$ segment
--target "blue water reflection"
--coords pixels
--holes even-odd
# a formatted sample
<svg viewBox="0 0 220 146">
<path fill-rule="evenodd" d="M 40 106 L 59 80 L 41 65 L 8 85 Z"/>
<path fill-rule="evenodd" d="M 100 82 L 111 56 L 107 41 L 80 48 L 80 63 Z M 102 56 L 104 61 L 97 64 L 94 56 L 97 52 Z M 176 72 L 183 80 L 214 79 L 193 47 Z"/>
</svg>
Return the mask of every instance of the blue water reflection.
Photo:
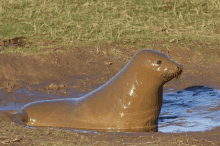
<svg viewBox="0 0 220 146">
<path fill-rule="evenodd" d="M 220 106 L 220 92 L 211 88 L 202 86 L 192 86 L 194 87 L 189 87 L 181 91 L 176 92 L 172 93 L 168 93 L 164 94 L 163 103 L 160 116 L 159 119 L 159 131 L 162 132 L 176 132 L 197 131 L 202 131 L 210 129 L 216 126 L 220 126 L 220 117 L 219 119 L 220 112 L 220 108 L 218 109 L 219 104 Z"/>
<path fill-rule="evenodd" d="M 159 132 L 175 132 L 198 131 L 202 131 L 207 130 L 220 125 L 220 91 L 208 87 L 200 86 L 193 86 L 177 92 L 172 92 L 164 93 L 163 102 L 161 113 L 159 117 Z M 30 102 L 41 100 L 55 99 L 66 98 L 76 98 L 85 95 L 85 93 L 70 91 L 66 91 L 70 94 L 64 96 L 64 95 L 57 96 L 56 94 L 47 94 L 46 92 L 38 91 L 31 91 L 26 88 L 21 88 L 23 89 L 17 91 L 13 93 L 7 93 L 0 89 L 0 98 L 6 101 L 8 105 L 0 105 L 0 110 L 17 110 L 22 108 L 26 104 Z M 15 95 L 19 100 L 12 100 Z"/>
</svg>

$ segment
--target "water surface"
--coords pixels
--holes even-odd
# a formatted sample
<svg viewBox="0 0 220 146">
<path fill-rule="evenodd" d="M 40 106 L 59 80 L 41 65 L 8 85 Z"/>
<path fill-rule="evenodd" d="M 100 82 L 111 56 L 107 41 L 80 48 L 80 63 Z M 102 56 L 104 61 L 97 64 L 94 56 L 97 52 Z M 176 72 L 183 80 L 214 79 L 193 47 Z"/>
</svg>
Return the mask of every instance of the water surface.
<svg viewBox="0 0 220 146">
<path fill-rule="evenodd" d="M 220 91 L 208 87 L 200 86 L 193 86 L 180 91 L 164 93 L 163 104 L 159 118 L 159 126 L 158 130 L 161 132 L 177 132 L 198 131 L 202 131 L 207 130 L 220 125 Z M 27 88 L 23 88 L 13 93 L 8 93 L 3 90 L 0 90 L 0 99 L 7 102 L 7 105 L 0 104 L 0 110 L 17 110 L 22 108 L 26 104 L 30 102 L 42 100 L 56 99 L 69 98 L 77 98 L 86 94 L 79 92 L 75 93 L 74 90 L 67 90 L 68 94 L 56 93 L 48 94 L 45 92 L 33 90 L 28 90 Z"/>
</svg>

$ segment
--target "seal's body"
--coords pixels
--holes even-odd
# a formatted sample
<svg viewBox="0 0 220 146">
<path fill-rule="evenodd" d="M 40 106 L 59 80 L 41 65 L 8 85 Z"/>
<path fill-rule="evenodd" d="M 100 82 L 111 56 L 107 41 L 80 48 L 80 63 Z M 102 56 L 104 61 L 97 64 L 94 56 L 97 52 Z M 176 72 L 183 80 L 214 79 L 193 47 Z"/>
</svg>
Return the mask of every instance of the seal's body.
<svg viewBox="0 0 220 146">
<path fill-rule="evenodd" d="M 142 50 L 136 54 L 128 64 L 114 77 L 102 86 L 86 95 L 80 98 L 53 100 L 35 102 L 28 104 L 20 111 L 15 115 L 30 126 L 44 126 L 67 127 L 86 129 L 147 129 L 156 126 L 162 103 L 163 85 L 167 82 L 181 74 L 182 70 L 182 66 L 170 60 L 168 56 L 159 52 L 152 50 Z"/>
</svg>

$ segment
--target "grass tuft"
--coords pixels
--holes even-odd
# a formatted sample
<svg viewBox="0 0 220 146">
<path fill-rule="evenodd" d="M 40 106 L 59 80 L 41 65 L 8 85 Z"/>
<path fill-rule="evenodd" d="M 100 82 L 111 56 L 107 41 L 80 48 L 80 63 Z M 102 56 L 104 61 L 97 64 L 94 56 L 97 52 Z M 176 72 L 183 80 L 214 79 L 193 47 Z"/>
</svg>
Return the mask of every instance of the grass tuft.
<svg viewBox="0 0 220 146">
<path fill-rule="evenodd" d="M 133 0 L 120 0 L 122 1 L 110 0 L 106 1 L 100 0 L 39 0 L 35 1 L 31 0 L 10 0 L 8 1 L 0 1 L 0 41 L 22 36 L 27 38 L 28 45 L 27 49 L 16 49 L 17 52 L 29 52 L 27 51 L 39 52 L 46 48 L 72 48 L 78 46 L 96 44 L 101 44 L 105 43 L 110 44 L 121 42 L 125 45 L 137 45 L 137 44 L 155 41 L 162 41 L 169 42 L 172 40 L 177 41 L 200 40 L 219 41 L 220 35 L 220 4 L 219 0 L 153 0 L 141 0 L 137 1 Z M 6 50 L 9 51 L 13 51 L 13 47 Z"/>
</svg>

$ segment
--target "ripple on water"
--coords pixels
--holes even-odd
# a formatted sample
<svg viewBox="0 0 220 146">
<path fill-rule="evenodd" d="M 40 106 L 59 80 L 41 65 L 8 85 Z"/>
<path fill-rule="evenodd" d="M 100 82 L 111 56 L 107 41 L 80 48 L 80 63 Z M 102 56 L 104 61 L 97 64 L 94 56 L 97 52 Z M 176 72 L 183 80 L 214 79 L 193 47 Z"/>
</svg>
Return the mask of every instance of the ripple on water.
<svg viewBox="0 0 220 146">
<path fill-rule="evenodd" d="M 159 119 L 159 129 L 157 129 L 161 132 L 175 132 L 198 131 L 202 131 L 210 129 L 217 126 L 220 126 L 220 108 L 217 107 L 220 105 L 220 92 L 211 88 L 202 86 L 192 86 L 194 87 L 189 87 L 181 91 L 180 91 L 173 93 L 168 93 L 164 94 L 163 101 L 163 105 L 161 111 L 161 113 Z"/>
<path fill-rule="evenodd" d="M 66 98 L 78 98 L 84 95 L 85 95 L 85 93 L 79 92 L 74 93 L 76 92 L 74 90 L 70 91 L 67 92 L 69 93 L 68 95 L 58 96 L 56 93 L 48 94 L 45 92 L 33 90 L 33 91 L 27 89 L 29 88 L 22 88 L 22 89 L 15 91 L 17 92 L 10 93 L 3 91 L 5 90 L 0 90 L 0 99 L 2 99 L 2 101 L 7 103 L 7 106 L 5 106 L 1 104 L 0 106 L 0 110 L 3 111 L 14 110 L 18 110 L 22 108 L 25 104 L 36 101 L 45 100 L 55 99 Z M 13 98 L 16 97 L 16 99 Z"/>
<path fill-rule="evenodd" d="M 198 131 L 202 131 L 207 130 L 220 125 L 220 91 L 208 87 L 200 86 L 193 86 L 177 92 L 172 92 L 164 94 L 163 100 L 163 104 L 159 118 L 159 132 L 175 132 Z M 76 98 L 85 95 L 85 93 L 74 93 L 74 91 L 67 91 L 71 93 L 66 96 L 62 97 L 55 94 L 48 94 L 44 92 L 38 91 L 31 91 L 26 88 L 22 88 L 14 93 L 7 93 L 0 89 L 0 99 L 2 99 L 8 103 L 8 106 L 0 105 L 0 110 L 17 110 L 22 108 L 26 104 L 30 102 L 48 99 L 71 98 Z M 17 100 L 13 100 L 15 95 Z"/>
</svg>

